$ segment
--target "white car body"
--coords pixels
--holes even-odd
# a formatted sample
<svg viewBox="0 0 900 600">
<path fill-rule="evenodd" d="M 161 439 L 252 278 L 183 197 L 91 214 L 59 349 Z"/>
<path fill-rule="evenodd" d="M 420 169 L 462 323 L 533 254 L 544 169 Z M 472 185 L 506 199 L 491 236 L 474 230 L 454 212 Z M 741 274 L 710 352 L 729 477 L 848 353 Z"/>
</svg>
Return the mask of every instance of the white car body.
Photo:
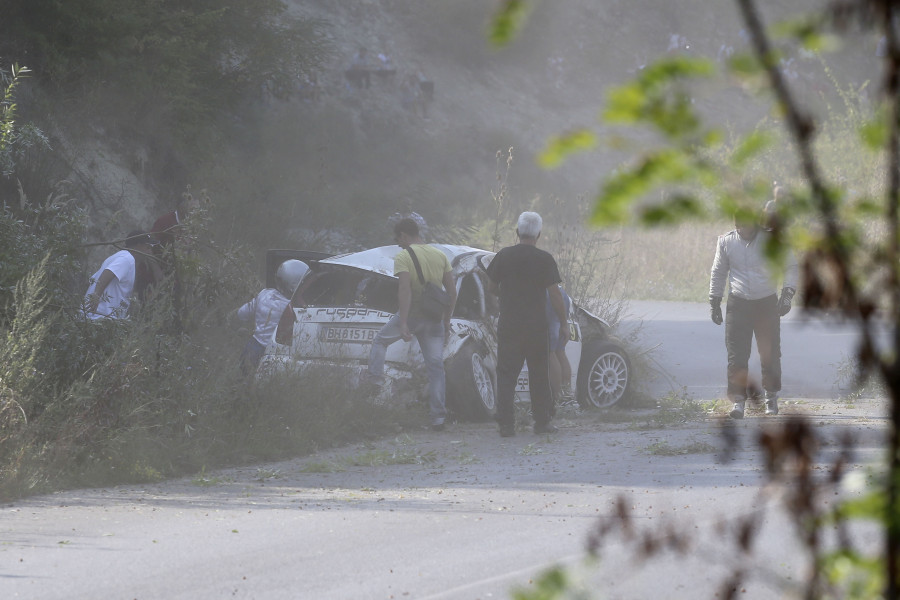
<svg viewBox="0 0 900 600">
<path fill-rule="evenodd" d="M 268 271 L 273 272 L 279 260 L 299 258 L 308 262 L 311 268 L 288 309 L 293 317 L 282 321 L 260 364 L 261 374 L 287 370 L 303 371 L 311 367 L 324 366 L 341 371 L 352 384 L 359 384 L 367 365 L 371 343 L 379 329 L 391 318 L 397 306 L 397 279 L 393 274 L 394 258 L 402 249 L 394 245 L 323 258 L 320 254 L 286 251 L 270 251 Z M 447 407 L 460 418 L 478 420 L 489 418 L 494 410 L 496 383 L 497 344 L 496 339 L 497 301 L 487 290 L 486 268 L 495 253 L 465 246 L 431 244 L 446 255 L 452 267 L 458 298 L 451 324 L 451 334 L 444 350 L 447 384 Z M 579 400 L 593 406 L 612 405 L 625 394 L 631 375 L 627 357 L 622 349 L 605 335 L 609 326 L 573 303 L 570 309 L 570 340 L 566 347 L 566 353 L 573 368 L 571 389 L 593 387 L 607 390 L 596 400 L 590 400 L 590 393 L 579 394 Z M 399 341 L 389 347 L 385 358 L 386 394 L 397 396 L 423 366 L 422 354 L 414 338 L 409 344 Z M 595 364 L 594 375 L 582 373 L 583 327 L 587 323 L 594 337 L 608 346 L 614 345 L 611 365 Z M 516 391 L 518 401 L 529 400 L 527 366 L 519 376 Z"/>
</svg>

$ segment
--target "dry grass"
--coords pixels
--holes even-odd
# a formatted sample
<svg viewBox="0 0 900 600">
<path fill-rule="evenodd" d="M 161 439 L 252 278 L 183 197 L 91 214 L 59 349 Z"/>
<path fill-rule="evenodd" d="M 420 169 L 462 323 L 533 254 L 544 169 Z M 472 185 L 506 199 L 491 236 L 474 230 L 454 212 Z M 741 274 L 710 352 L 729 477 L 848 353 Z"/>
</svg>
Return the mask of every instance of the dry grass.
<svg viewBox="0 0 900 600">
<path fill-rule="evenodd" d="M 710 268 L 714 257 L 717 236 L 731 230 L 730 223 L 717 223 L 683 224 L 677 227 L 652 229 L 629 228 L 619 231 L 621 259 L 624 272 L 628 274 L 628 297 L 633 299 L 675 301 L 705 301 L 708 295 Z"/>
</svg>

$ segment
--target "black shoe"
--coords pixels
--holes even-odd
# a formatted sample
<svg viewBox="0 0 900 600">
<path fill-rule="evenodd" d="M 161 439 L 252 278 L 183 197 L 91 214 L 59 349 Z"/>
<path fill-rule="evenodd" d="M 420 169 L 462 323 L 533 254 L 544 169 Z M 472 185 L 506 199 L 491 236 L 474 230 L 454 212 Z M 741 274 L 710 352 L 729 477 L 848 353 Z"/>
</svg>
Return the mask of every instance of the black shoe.
<svg viewBox="0 0 900 600">
<path fill-rule="evenodd" d="M 514 425 L 500 425 L 499 431 L 500 437 L 515 437 L 515 429 Z"/>
<path fill-rule="evenodd" d="M 558 428 L 550 423 L 546 423 L 540 424 L 536 423 L 533 428 L 534 434 L 553 434 L 558 432 Z"/>
</svg>

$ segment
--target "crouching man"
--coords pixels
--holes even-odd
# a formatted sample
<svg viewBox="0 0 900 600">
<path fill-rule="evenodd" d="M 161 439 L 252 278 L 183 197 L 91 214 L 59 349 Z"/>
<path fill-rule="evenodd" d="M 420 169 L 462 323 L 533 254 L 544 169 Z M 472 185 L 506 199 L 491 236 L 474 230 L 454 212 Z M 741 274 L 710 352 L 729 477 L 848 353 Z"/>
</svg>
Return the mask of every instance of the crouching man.
<svg viewBox="0 0 900 600">
<path fill-rule="evenodd" d="M 373 341 L 368 362 L 368 381 L 379 384 L 383 382 L 384 361 L 388 346 L 401 339 L 407 343 L 416 337 L 423 355 L 429 380 L 429 400 L 431 428 L 436 431 L 444 430 L 447 413 L 443 349 L 449 333 L 450 320 L 456 301 L 456 290 L 450 264 L 443 252 L 422 242 L 416 221 L 405 217 L 394 226 L 395 241 L 403 250 L 394 258 L 394 273 L 398 278 L 398 311 L 382 328 Z M 443 287 L 449 295 L 449 305 L 440 319 L 429 319 L 422 313 L 421 304 L 422 294 L 426 281 Z M 420 277 L 412 253 L 421 270 L 423 282 Z"/>
<path fill-rule="evenodd" d="M 276 273 L 276 288 L 265 288 L 252 300 L 238 308 L 234 314 L 239 321 L 254 323 L 253 335 L 247 342 L 240 356 L 240 367 L 243 375 L 249 377 L 255 373 L 267 346 L 271 342 L 280 319 L 301 281 L 309 269 L 307 264 L 300 260 L 293 259 L 282 262 Z"/>
</svg>

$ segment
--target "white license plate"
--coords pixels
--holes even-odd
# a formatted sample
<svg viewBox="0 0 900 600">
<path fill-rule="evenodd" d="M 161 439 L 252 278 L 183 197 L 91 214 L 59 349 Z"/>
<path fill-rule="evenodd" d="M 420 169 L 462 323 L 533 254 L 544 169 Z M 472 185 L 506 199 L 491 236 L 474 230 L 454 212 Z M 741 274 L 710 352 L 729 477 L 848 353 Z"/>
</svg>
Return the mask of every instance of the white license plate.
<svg viewBox="0 0 900 600">
<path fill-rule="evenodd" d="M 338 326 L 325 326 L 320 329 L 319 340 L 327 342 L 354 343 L 371 343 L 380 329 L 364 327 Z"/>
</svg>

